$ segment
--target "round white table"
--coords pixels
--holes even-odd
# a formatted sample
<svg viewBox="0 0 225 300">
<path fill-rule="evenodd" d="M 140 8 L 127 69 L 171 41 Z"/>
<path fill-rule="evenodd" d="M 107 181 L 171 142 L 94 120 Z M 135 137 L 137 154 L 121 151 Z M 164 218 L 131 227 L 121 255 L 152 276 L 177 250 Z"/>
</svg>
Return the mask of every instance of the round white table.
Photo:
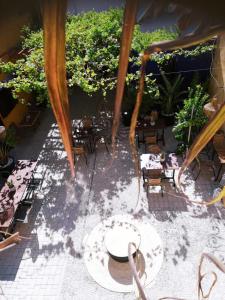
<svg viewBox="0 0 225 300">
<path fill-rule="evenodd" d="M 115 215 L 103 221 L 95 226 L 84 242 L 85 249 L 84 256 L 85 263 L 89 273 L 96 282 L 103 287 L 112 291 L 125 293 L 134 291 L 133 279 L 130 267 L 128 262 L 120 262 L 112 257 L 106 248 L 117 249 L 121 244 L 124 249 L 124 241 L 118 240 L 117 245 L 110 247 L 107 240 L 109 233 L 113 231 L 115 236 L 114 228 L 123 228 L 128 226 L 137 228 L 137 235 L 133 238 L 138 242 L 140 234 L 140 241 L 138 253 L 139 261 L 138 259 L 137 269 L 140 275 L 142 284 L 144 287 L 148 285 L 152 284 L 161 267 L 163 260 L 163 248 L 161 239 L 156 231 L 149 222 L 135 218 L 131 215 Z M 121 233 L 118 233 L 118 237 L 121 237 Z"/>
</svg>

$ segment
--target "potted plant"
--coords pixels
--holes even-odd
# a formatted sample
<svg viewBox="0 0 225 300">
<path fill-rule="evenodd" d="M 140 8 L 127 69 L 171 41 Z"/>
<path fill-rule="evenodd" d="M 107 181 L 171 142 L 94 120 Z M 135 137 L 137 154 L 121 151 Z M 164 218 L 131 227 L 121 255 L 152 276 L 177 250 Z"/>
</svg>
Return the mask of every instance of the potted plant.
<svg viewBox="0 0 225 300">
<path fill-rule="evenodd" d="M 186 91 L 182 91 L 180 90 L 182 82 L 183 82 L 183 77 L 179 74 L 173 81 L 169 81 L 164 72 L 161 72 L 162 77 L 164 84 L 160 84 L 159 86 L 160 92 L 160 97 L 162 108 L 162 112 L 160 113 L 164 116 L 167 125 L 172 125 L 174 121 L 175 111 L 176 106 L 180 100 L 182 95 L 186 93 Z"/>
<path fill-rule="evenodd" d="M 7 184 L 9 188 L 9 192 L 15 192 L 16 189 L 12 181 L 11 179 L 11 181 L 7 181 Z"/>
</svg>

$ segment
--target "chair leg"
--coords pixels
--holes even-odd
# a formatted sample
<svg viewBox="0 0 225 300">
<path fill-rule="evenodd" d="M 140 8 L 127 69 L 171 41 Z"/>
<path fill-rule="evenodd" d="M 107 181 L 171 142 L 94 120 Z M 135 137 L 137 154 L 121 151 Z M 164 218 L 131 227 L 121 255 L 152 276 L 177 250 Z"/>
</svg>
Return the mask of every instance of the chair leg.
<svg viewBox="0 0 225 300">
<path fill-rule="evenodd" d="M 147 187 L 147 198 L 149 195 L 149 185 L 147 185 L 146 189 Z"/>
<path fill-rule="evenodd" d="M 104 141 L 105 147 L 108 153 L 109 153 L 109 149 L 108 148 L 106 140 L 105 143 Z"/>
<path fill-rule="evenodd" d="M 218 181 L 218 180 L 220 176 L 221 171 L 223 166 L 223 164 L 220 164 L 220 166 L 216 177 L 214 181 Z M 220 178 L 220 180 L 221 180 L 221 179 Z"/>
<path fill-rule="evenodd" d="M 161 184 L 161 196 L 163 197 L 164 196 L 163 191 L 163 186 Z"/>
<path fill-rule="evenodd" d="M 88 165 L 87 158 L 86 154 L 84 154 L 84 158 L 85 158 L 86 165 Z"/>
</svg>

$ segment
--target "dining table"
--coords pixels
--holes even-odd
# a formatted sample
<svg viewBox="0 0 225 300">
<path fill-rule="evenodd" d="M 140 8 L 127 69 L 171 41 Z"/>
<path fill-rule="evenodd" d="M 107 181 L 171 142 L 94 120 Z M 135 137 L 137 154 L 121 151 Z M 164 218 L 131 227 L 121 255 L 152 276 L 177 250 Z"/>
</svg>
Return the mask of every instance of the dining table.
<svg viewBox="0 0 225 300">
<path fill-rule="evenodd" d="M 161 170 L 165 173 L 163 179 L 172 179 L 174 184 L 175 184 L 175 171 L 179 169 L 180 165 L 179 162 L 179 158 L 176 154 L 176 153 L 165 152 L 162 158 L 162 154 L 155 154 L 151 153 L 143 154 L 140 157 L 140 166 L 143 173 L 147 170 L 157 170 L 155 169 Z M 173 175 L 169 176 L 166 172 L 171 170 Z"/>
</svg>

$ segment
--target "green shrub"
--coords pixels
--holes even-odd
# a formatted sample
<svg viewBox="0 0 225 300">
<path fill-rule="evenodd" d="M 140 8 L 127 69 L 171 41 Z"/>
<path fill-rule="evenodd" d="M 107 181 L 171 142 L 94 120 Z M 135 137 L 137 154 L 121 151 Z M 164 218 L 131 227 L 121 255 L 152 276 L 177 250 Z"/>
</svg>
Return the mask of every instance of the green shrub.
<svg viewBox="0 0 225 300">
<path fill-rule="evenodd" d="M 189 92 L 188 97 L 184 102 L 184 106 L 176 115 L 176 121 L 173 130 L 175 137 L 178 141 L 182 142 L 186 145 L 189 145 L 194 137 L 198 132 L 207 122 L 207 118 L 204 113 L 203 109 L 209 98 L 209 96 L 201 85 L 196 85 L 196 87 L 189 88 Z M 189 131 L 190 133 L 190 140 L 189 137 Z"/>
</svg>

